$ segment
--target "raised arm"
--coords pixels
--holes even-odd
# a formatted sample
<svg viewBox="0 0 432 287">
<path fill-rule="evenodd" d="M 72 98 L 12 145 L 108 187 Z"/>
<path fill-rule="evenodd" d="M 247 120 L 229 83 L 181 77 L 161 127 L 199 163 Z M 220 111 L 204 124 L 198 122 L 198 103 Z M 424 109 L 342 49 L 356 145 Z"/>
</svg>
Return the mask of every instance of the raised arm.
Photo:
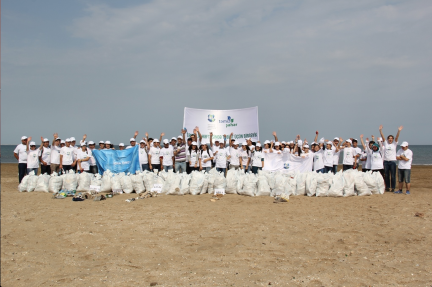
<svg viewBox="0 0 432 287">
<path fill-rule="evenodd" d="M 213 146 L 212 138 L 213 134 L 214 133 L 210 132 L 210 147 L 214 147 Z"/>
<path fill-rule="evenodd" d="M 145 140 L 147 147 L 148 151 L 150 149 L 149 138 L 148 132 L 146 132 L 145 135 L 146 136 L 144 139 L 144 137 L 141 139 Z"/>
<path fill-rule="evenodd" d="M 395 142 L 398 142 L 399 137 L 400 133 L 403 128 L 403 126 L 400 126 L 398 129 L 397 136 L 396 134 Z"/>
<path fill-rule="evenodd" d="M 58 133 L 55 133 L 53 134 L 54 138 L 52 142 L 52 146 L 54 146 L 54 144 L 58 137 Z"/>
<path fill-rule="evenodd" d="M 224 139 L 224 149 L 226 146 L 226 134 L 223 135 Z"/>
<path fill-rule="evenodd" d="M 43 146 L 43 144 L 44 140 L 43 142 L 44 138 L 42 136 L 41 139 L 41 144 L 39 148 L 39 150 L 42 150 Z"/>
<path fill-rule="evenodd" d="M 26 151 L 27 151 L 31 150 L 29 148 L 29 144 L 32 138 L 33 137 L 28 137 L 26 145 Z"/>
<path fill-rule="evenodd" d="M 81 145 L 84 141 L 85 143 L 85 141 L 87 137 L 86 133 L 85 135 L 84 133 L 82 140 L 81 139 L 80 143 Z"/>
<path fill-rule="evenodd" d="M 319 133 L 320 132 L 316 131 L 316 136 L 315 134 L 314 142 L 317 142 Z"/>
<path fill-rule="evenodd" d="M 380 125 L 379 127 L 379 131 L 381 136 L 384 142 L 385 138 L 385 137 L 382 131 L 383 127 L 383 125 Z"/>
<path fill-rule="evenodd" d="M 136 139 L 138 135 L 139 132 L 137 131 L 135 131 L 133 138 Z"/>
<path fill-rule="evenodd" d="M 199 141 L 202 142 L 202 135 L 201 134 L 198 126 L 195 127 L 197 128 L 195 128 L 199 136 Z"/>
<path fill-rule="evenodd" d="M 366 150 L 366 146 L 363 139 L 363 134 L 361 134 L 360 137 L 361 143 L 363 147 L 364 150 Z"/>
<path fill-rule="evenodd" d="M 162 142 L 163 136 L 166 134 L 162 132 L 160 136 L 159 141 L 161 144 L 162 146 Z"/>
<path fill-rule="evenodd" d="M 272 134 L 274 136 L 275 140 L 275 142 L 278 142 L 278 139 L 277 134 L 274 130 Z"/>
<path fill-rule="evenodd" d="M 233 133 L 231 133 L 229 139 L 229 146 L 232 147 L 232 139 Z"/>
</svg>

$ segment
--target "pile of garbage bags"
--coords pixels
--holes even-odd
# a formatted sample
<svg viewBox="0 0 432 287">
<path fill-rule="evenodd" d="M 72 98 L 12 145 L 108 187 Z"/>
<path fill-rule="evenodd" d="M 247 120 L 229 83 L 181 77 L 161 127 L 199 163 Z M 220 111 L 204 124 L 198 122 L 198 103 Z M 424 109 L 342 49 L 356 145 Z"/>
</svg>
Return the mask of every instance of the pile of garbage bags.
<svg viewBox="0 0 432 287">
<path fill-rule="evenodd" d="M 286 195 L 290 196 L 302 195 L 322 197 L 324 196 L 333 197 L 364 196 L 375 194 L 383 194 L 385 188 L 384 181 L 379 173 L 369 171 L 364 173 L 354 169 L 345 171 L 340 171 L 335 174 L 331 173 L 326 174 L 313 172 L 301 173 L 293 171 L 289 172 L 277 172 L 259 171 L 257 175 L 250 173 L 246 173 L 242 170 L 228 170 L 226 177 L 215 169 L 211 169 L 208 173 L 204 171 L 194 171 L 190 174 L 182 173 L 175 173 L 171 170 L 167 172 L 163 171 L 158 173 L 146 171 L 133 174 L 120 173 L 116 174 L 106 170 L 102 176 L 85 173 L 76 174 L 72 170 L 60 176 L 56 174 L 49 175 L 43 174 L 36 176 L 33 172 L 24 177 L 18 188 L 20 192 L 31 192 L 36 191 L 56 193 L 61 190 L 66 191 L 88 192 L 97 187 L 99 192 L 142 193 L 146 191 L 151 191 L 155 184 L 162 186 L 159 195 L 198 195 L 208 193 L 212 194 L 218 189 L 223 189 L 226 194 L 236 194 L 248 196 L 277 196 Z"/>
</svg>

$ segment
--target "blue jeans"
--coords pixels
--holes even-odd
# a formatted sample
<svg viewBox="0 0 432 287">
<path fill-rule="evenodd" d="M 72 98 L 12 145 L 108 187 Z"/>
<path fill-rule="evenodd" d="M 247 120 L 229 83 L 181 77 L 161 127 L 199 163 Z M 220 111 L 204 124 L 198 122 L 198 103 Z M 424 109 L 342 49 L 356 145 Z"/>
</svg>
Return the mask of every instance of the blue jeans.
<svg viewBox="0 0 432 287">
<path fill-rule="evenodd" d="M 257 174 L 258 172 L 258 170 L 262 170 L 262 167 L 260 167 L 252 166 L 252 172 L 253 174 Z"/>
<path fill-rule="evenodd" d="M 325 166 L 324 171 L 324 173 L 333 172 L 334 172 L 334 167 L 333 166 L 329 167 L 330 166 Z"/>
<path fill-rule="evenodd" d="M 34 171 L 35 175 L 39 174 L 38 173 L 38 168 L 27 168 L 27 175 L 30 174 L 31 171 Z"/>
<path fill-rule="evenodd" d="M 175 171 L 181 173 L 185 173 L 186 171 L 186 162 L 175 162 Z"/>
<path fill-rule="evenodd" d="M 338 165 L 333 165 L 333 173 L 336 174 L 337 172 Z"/>
<path fill-rule="evenodd" d="M 225 175 L 226 168 L 217 168 L 215 169 L 219 172 L 221 172 Z"/>
<path fill-rule="evenodd" d="M 410 181 L 411 169 L 398 169 L 399 183 L 405 182 L 406 183 L 410 183 Z"/>
<path fill-rule="evenodd" d="M 316 170 L 316 173 L 324 173 L 325 168 L 320 169 Z"/>
<path fill-rule="evenodd" d="M 27 173 L 27 163 L 20 163 L 18 164 L 19 176 L 19 182 L 20 184 L 22 180 Z"/>
<path fill-rule="evenodd" d="M 145 170 L 149 171 L 149 164 L 141 164 L 142 171 L 147 171 Z"/>
<path fill-rule="evenodd" d="M 173 168 L 172 164 L 171 166 L 164 166 L 164 171 L 167 172 L 169 171 L 167 170 L 172 170 Z"/>
<path fill-rule="evenodd" d="M 392 188 L 390 189 L 395 189 L 396 183 L 396 162 L 394 161 L 384 161 L 384 167 L 385 177 L 384 177 L 386 189 Z M 390 182 L 390 178 L 391 176 L 391 180 Z"/>
</svg>

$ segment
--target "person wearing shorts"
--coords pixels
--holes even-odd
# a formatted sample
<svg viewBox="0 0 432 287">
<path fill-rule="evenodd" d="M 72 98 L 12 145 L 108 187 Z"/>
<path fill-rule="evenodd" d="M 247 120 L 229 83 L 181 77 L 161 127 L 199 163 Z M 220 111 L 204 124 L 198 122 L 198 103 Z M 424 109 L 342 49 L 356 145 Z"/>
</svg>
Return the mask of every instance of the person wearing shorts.
<svg viewBox="0 0 432 287">
<path fill-rule="evenodd" d="M 406 194 L 409 195 L 410 193 L 410 185 L 411 167 L 413 155 L 413 153 L 408 147 L 408 142 L 404 142 L 401 144 L 401 148 L 397 153 L 396 159 L 399 161 L 398 164 L 398 172 L 399 190 L 394 192 L 396 194 L 403 194 L 403 190 L 402 192 L 404 181 L 406 185 Z"/>
</svg>

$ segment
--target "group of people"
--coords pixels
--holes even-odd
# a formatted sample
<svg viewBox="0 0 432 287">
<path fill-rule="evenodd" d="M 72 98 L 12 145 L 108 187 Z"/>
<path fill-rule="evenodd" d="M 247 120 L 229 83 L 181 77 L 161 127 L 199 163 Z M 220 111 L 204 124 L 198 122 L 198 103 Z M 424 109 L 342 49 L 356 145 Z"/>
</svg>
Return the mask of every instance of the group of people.
<svg viewBox="0 0 432 287">
<path fill-rule="evenodd" d="M 139 142 L 138 152 L 141 169 L 151 171 L 163 169 L 167 171 L 173 168 L 175 172 L 185 172 L 189 173 L 195 170 L 209 170 L 214 167 L 220 172 L 225 173 L 227 169 L 241 169 L 256 173 L 264 167 L 265 153 L 273 153 L 281 157 L 288 153 L 294 157 L 313 157 L 313 170 L 319 173 L 337 172 L 340 155 L 342 151 L 343 170 L 357 169 L 361 163 L 363 172 L 370 170 L 381 174 L 385 180 L 386 190 L 396 193 L 402 193 L 403 183 L 406 183 L 406 194 L 410 194 L 410 178 L 413 153 L 408 147 L 408 142 L 402 142 L 400 151 L 396 151 L 400 133 L 403 127 L 399 127 L 396 138 L 392 135 L 385 137 L 380 125 L 379 130 L 381 137 L 377 139 L 373 136 L 369 139 L 360 134 L 360 140 L 363 150 L 358 146 L 358 140 L 354 138 L 344 140 L 335 136 L 334 140 L 319 139 L 317 130 L 314 140 L 310 145 L 306 139 L 301 139 L 299 134 L 294 141 L 279 141 L 277 133 L 273 131 L 274 141 L 265 140 L 262 145 L 260 141 L 254 142 L 251 137 L 242 142 L 233 139 L 233 134 L 223 136 L 223 141 L 218 139 L 213 142 L 213 133 L 210 133 L 209 140 L 203 138 L 197 126 L 186 140 L 186 130 L 182 129 L 180 135 L 169 140 L 162 138 L 166 135 L 162 132 L 159 139 L 149 138 L 148 132 Z M 19 183 L 25 175 L 33 171 L 37 172 L 40 164 L 41 173 L 54 173 L 66 172 L 71 169 L 80 172 L 98 173 L 96 161 L 91 152 L 97 148 L 95 142 L 91 141 L 86 142 L 85 134 L 77 147 L 75 137 L 60 139 L 56 132 L 50 145 L 49 139 L 41 137 L 41 144 L 38 149 L 31 137 L 22 137 L 21 142 L 14 151 L 14 156 L 18 160 L 19 178 Z M 137 130 L 127 146 L 123 143 L 118 144 L 120 150 L 136 147 L 138 132 Z M 115 149 L 113 144 L 109 141 L 99 141 L 97 150 L 110 150 Z M 399 190 L 395 191 L 396 185 L 396 166 L 398 166 Z"/>
</svg>

